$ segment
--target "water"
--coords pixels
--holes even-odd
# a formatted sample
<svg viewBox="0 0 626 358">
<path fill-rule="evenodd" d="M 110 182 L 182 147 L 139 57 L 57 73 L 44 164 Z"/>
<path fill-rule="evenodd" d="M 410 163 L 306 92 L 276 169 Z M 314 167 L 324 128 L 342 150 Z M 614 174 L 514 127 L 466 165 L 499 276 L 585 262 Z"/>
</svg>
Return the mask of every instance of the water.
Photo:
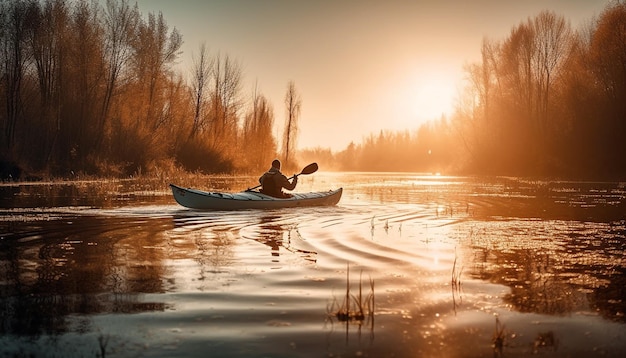
<svg viewBox="0 0 626 358">
<path fill-rule="evenodd" d="M 621 357 L 626 353 L 625 280 L 626 190 L 623 183 L 535 182 L 511 178 L 476 178 L 425 176 L 405 174 L 319 173 L 301 178 L 298 190 L 305 191 L 344 187 L 344 196 L 337 207 L 221 212 L 195 212 L 176 205 L 164 180 L 55 183 L 0 186 L 0 356 L 83 357 L 162 357 L 337 356 L 404 357 L 427 356 L 596 356 Z M 212 177 L 175 183 L 210 190 L 242 190 L 256 179 Z M 351 319 L 340 313 L 349 286 Z M 356 315 L 359 300 L 363 307 L 363 316 Z"/>
</svg>

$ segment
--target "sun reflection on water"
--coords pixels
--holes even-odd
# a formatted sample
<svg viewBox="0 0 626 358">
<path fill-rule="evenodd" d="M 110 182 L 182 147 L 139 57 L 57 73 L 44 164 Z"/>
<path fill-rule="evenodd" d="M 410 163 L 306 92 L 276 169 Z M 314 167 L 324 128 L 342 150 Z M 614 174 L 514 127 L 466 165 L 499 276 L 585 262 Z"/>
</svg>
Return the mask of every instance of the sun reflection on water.
<svg viewBox="0 0 626 358">
<path fill-rule="evenodd" d="M 587 185 L 536 183 L 508 179 L 492 183 L 475 179 L 387 173 L 375 178 L 359 172 L 352 177 L 344 174 L 329 175 L 303 187 L 332 183 L 344 186 L 345 195 L 338 207 L 289 210 L 224 212 L 194 212 L 177 207 L 168 197 L 140 206 L 126 196 L 119 207 L 66 206 L 50 209 L 2 208 L 0 258 L 4 329 L 7 334 L 0 338 L 0 354 L 18 346 L 29 352 L 28 337 L 54 335 L 63 347 L 70 347 L 80 324 L 86 353 L 98 342 L 98 334 L 108 335 L 110 347 L 144 347 L 132 352 L 138 355 L 162 351 L 193 355 L 199 353 L 197 342 L 239 357 L 254 352 L 282 355 L 312 351 L 321 355 L 356 355 L 462 356 L 467 352 L 490 356 L 500 335 L 504 354 L 514 356 L 551 352 L 550 341 L 558 341 L 559 355 L 593 354 L 593 348 L 624 353 L 624 261 L 626 221 L 623 215 L 624 195 L 613 187 L 589 189 Z M 325 324 L 328 301 L 345 294 L 348 263 L 352 274 L 350 293 L 357 295 L 360 272 L 365 295 L 371 278 L 375 283 L 375 309 L 371 326 L 360 326 L 349 320 Z M 501 335 L 496 321 L 505 328 Z M 591 347 L 580 345 L 586 338 Z"/>
</svg>

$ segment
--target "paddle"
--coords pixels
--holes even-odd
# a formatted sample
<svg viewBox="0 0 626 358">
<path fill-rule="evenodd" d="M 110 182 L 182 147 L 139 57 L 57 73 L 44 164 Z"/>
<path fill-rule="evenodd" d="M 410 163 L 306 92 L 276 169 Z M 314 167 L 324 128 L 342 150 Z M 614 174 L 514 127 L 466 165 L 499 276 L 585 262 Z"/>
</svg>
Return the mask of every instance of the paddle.
<svg viewBox="0 0 626 358">
<path fill-rule="evenodd" d="M 315 173 L 318 169 L 318 164 L 314 162 L 310 164 L 303 168 L 301 172 L 292 176 L 287 179 L 290 180 L 300 175 L 307 175 Z M 258 188 L 262 186 L 263 185 L 258 185 L 252 188 L 248 188 L 246 191 L 250 191 Z"/>
</svg>

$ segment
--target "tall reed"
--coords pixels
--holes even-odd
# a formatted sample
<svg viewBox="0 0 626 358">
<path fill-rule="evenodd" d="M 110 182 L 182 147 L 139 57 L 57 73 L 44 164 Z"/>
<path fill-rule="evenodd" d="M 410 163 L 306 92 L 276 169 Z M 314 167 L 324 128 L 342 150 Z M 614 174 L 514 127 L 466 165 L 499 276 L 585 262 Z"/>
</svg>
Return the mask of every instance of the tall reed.
<svg viewBox="0 0 626 358">
<path fill-rule="evenodd" d="M 374 280 L 370 278 L 370 291 L 365 295 L 363 291 L 362 270 L 360 274 L 359 281 L 358 293 L 356 294 L 351 293 L 350 276 L 350 267 L 348 262 L 347 266 L 346 277 L 346 288 L 342 303 L 339 305 L 335 296 L 332 303 L 327 308 L 329 316 L 336 318 L 342 322 L 352 322 L 361 323 L 367 319 L 373 319 L 375 308 L 375 285 Z"/>
</svg>

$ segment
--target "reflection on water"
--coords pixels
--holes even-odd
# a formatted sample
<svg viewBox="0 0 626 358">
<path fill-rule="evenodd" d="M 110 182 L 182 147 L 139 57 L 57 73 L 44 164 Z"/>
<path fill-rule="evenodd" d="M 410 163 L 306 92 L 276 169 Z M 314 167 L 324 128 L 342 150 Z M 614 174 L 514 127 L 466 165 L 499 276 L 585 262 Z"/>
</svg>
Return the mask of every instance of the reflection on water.
<svg viewBox="0 0 626 358">
<path fill-rule="evenodd" d="M 497 225 L 481 223 L 473 224 L 469 239 L 473 254 L 473 268 L 470 272 L 473 277 L 510 286 L 511 290 L 503 299 L 521 312 L 530 312 L 546 314 L 566 314 L 594 309 L 608 319 L 623 322 L 626 309 L 623 287 L 624 279 L 624 251 L 626 247 L 626 226 L 624 221 L 609 223 L 596 223 L 532 220 L 514 221 L 513 227 L 510 223 Z"/>
<path fill-rule="evenodd" d="M 171 226 L 168 221 L 156 223 L 139 231 L 134 229 L 146 221 L 142 219 L 111 218 L 86 216 L 76 217 L 62 215 L 57 218 L 44 221 L 25 222 L 20 226 L 14 221 L 8 223 L 8 231 L 3 231 L 1 245 L 2 291 L 3 305 L 1 330 L 2 334 L 34 335 L 45 333 L 62 333 L 68 329 L 64 317 L 73 314 L 86 315 L 111 312 L 132 313 L 144 311 L 165 310 L 165 304 L 157 302 L 147 302 L 140 299 L 139 293 L 163 292 L 161 278 L 163 274 L 162 267 L 153 263 L 164 260 L 163 251 L 146 249 L 157 242 L 163 230 Z"/>
<path fill-rule="evenodd" d="M 577 357 L 600 353 L 620 357 L 626 350 L 624 342 L 626 213 L 624 184 L 613 183 L 531 182 L 514 179 L 485 180 L 472 178 L 430 177 L 402 174 L 318 174 L 300 182 L 301 190 L 323 190 L 343 185 L 345 195 L 337 207 L 263 211 L 195 212 L 176 206 L 168 191 L 145 183 L 121 182 L 0 186 L 0 355 L 95 356 L 98 351 L 114 356 L 204 356 L 211 351 L 225 356 L 276 355 L 462 356 L 552 354 Z M 375 313 L 364 320 L 328 319 L 333 300 L 352 302 L 368 294 L 370 278 L 375 284 Z M 228 187 L 224 178 L 217 178 L 209 187 Z M 237 178 L 235 187 L 245 188 L 246 178 Z M 361 292 L 355 274 L 363 272 Z"/>
</svg>

